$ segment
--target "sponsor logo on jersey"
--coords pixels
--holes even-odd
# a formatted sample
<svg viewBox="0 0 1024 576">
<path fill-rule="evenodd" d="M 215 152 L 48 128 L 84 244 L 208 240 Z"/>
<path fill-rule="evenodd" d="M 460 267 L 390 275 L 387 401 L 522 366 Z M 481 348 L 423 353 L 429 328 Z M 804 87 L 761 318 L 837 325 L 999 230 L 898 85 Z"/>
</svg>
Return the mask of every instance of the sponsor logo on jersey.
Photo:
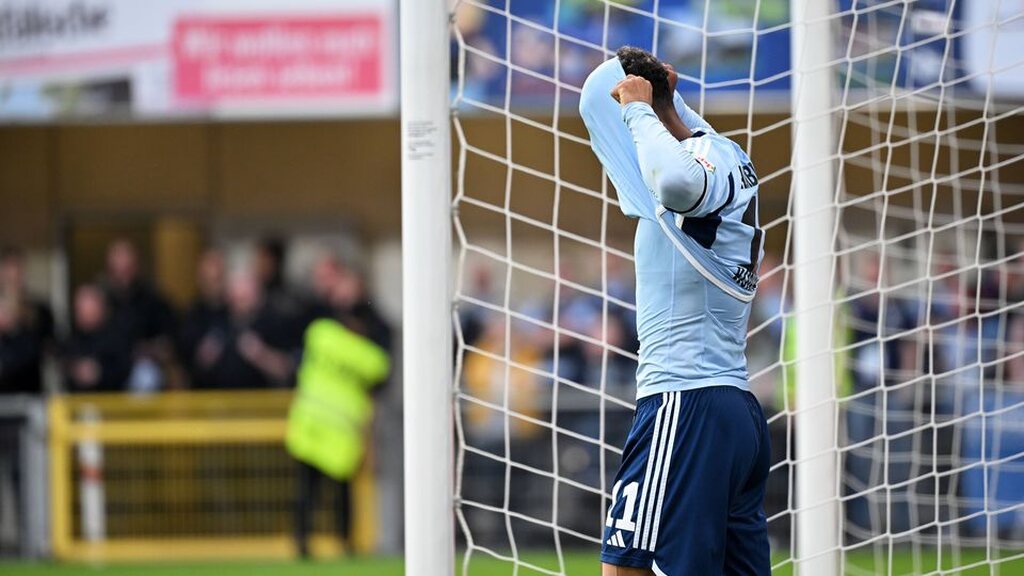
<svg viewBox="0 0 1024 576">
<path fill-rule="evenodd" d="M 737 285 L 746 290 L 751 291 L 756 290 L 760 278 L 754 273 L 747 269 L 739 265 L 735 270 L 732 279 Z"/>
<path fill-rule="evenodd" d="M 714 173 L 716 169 L 715 165 L 707 158 L 712 144 L 711 140 L 708 136 L 704 136 L 698 139 L 694 138 L 687 140 L 684 146 L 684 150 L 691 154 L 706 170 L 709 173 Z"/>
</svg>

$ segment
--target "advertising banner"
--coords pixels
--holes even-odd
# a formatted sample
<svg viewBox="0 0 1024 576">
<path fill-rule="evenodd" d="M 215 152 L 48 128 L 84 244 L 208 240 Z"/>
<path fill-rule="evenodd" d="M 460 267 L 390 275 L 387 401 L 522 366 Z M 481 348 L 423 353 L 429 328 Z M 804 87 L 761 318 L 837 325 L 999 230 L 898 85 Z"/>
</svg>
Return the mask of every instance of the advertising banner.
<svg viewBox="0 0 1024 576">
<path fill-rule="evenodd" d="M 299 3 L 282 0 L 0 0 L 0 121 L 96 118 L 231 117 L 387 115 L 397 111 L 397 61 L 395 0 L 305 0 Z"/>
</svg>

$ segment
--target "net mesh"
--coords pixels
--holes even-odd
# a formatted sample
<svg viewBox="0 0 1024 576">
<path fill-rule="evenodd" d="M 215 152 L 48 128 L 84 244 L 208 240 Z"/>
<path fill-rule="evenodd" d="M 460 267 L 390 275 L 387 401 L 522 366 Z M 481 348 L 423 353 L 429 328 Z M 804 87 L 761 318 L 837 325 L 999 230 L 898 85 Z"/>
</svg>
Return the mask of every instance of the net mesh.
<svg viewBox="0 0 1024 576">
<path fill-rule="evenodd" d="M 453 124 L 457 150 L 455 213 L 459 270 L 455 294 L 457 458 L 456 513 L 465 552 L 462 568 L 472 574 L 473 559 L 484 554 L 508 561 L 511 573 L 592 574 L 615 472 L 632 415 L 636 353 L 632 260 L 632 223 L 619 212 L 615 193 L 590 151 L 585 128 L 574 111 L 585 76 L 624 43 L 647 48 L 677 67 L 683 97 L 719 130 L 746 148 L 761 177 L 760 219 L 768 240 L 747 348 L 751 385 L 769 416 L 773 457 L 766 501 L 775 572 L 791 573 L 796 556 L 795 415 L 794 343 L 790 85 L 788 0 L 463 0 L 453 8 Z M 848 574 L 1013 573 L 1024 569 L 1024 144 L 1019 79 L 1024 61 L 1024 6 L 1019 0 L 969 1 L 839 0 L 832 3 L 833 144 L 834 200 L 833 350 L 839 463 L 840 557 Z"/>
</svg>

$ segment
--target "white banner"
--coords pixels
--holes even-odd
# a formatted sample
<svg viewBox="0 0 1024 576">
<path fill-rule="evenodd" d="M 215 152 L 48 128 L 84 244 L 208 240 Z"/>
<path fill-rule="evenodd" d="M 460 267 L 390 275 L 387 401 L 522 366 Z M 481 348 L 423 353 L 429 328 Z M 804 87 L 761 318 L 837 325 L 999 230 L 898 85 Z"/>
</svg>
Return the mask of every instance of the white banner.
<svg viewBox="0 0 1024 576">
<path fill-rule="evenodd" d="M 394 0 L 175 0 L 0 0 L 0 120 L 125 116 L 335 115 L 393 114 L 397 104 Z"/>
</svg>

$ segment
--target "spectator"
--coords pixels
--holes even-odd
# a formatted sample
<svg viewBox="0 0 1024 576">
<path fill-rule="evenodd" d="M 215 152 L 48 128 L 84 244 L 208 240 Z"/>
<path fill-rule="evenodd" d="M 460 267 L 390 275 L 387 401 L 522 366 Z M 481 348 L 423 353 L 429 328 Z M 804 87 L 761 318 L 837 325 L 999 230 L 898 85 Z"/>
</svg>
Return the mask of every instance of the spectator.
<svg viewBox="0 0 1024 576">
<path fill-rule="evenodd" d="M 232 275 L 227 284 L 227 316 L 222 321 L 212 324 L 199 339 L 194 358 L 197 383 L 214 388 L 263 388 L 285 385 L 291 380 L 294 363 L 290 351 L 276 347 L 273 343 L 274 335 L 283 329 L 283 321 L 272 312 L 266 304 L 260 282 L 251 274 L 242 272 Z"/>
<path fill-rule="evenodd" d="M 133 358 L 133 365 L 128 388 L 137 391 L 152 391 L 163 386 L 164 370 L 173 359 L 172 338 L 174 331 L 174 318 L 172 309 L 159 293 L 141 277 L 137 249 L 129 240 L 121 239 L 112 243 L 108 249 L 103 286 L 111 307 L 110 312 L 111 321 L 127 339 Z"/>
<path fill-rule="evenodd" d="M 969 272 L 958 265 L 951 256 L 939 256 L 938 261 L 936 279 L 933 284 L 930 306 L 930 318 L 933 346 L 931 372 L 936 376 L 935 395 L 936 412 L 942 415 L 955 415 L 964 395 L 977 394 L 981 378 L 981 371 L 969 368 L 979 361 L 979 331 L 972 308 L 976 305 L 976 281 Z"/>
<path fill-rule="evenodd" d="M 352 268 L 343 266 L 338 269 L 338 278 L 332 291 L 332 305 L 341 320 L 369 338 L 378 345 L 388 351 L 392 349 L 392 339 L 391 328 L 380 315 L 370 299 L 362 275 Z"/>
<path fill-rule="evenodd" d="M 130 372 L 131 360 L 127 341 L 119 327 L 111 320 L 103 292 L 95 285 L 84 285 L 75 292 L 73 309 L 74 318 L 72 335 L 65 345 L 62 356 L 67 389 L 71 392 L 119 391 L 124 389 Z"/>
<path fill-rule="evenodd" d="M 1001 378 L 987 378 L 974 393 L 964 394 L 959 407 L 954 459 L 963 472 L 957 475 L 958 483 L 951 489 L 940 484 L 941 495 L 955 490 L 961 503 L 960 515 L 967 520 L 962 524 L 965 535 L 1008 541 L 1019 541 L 1024 534 L 1019 508 L 1024 499 L 1024 468 L 1020 464 L 1024 448 L 1024 370 L 1024 315 L 1016 310 L 1005 315 L 1007 327 L 1002 343 L 1007 349 L 1001 363 Z"/>
<path fill-rule="evenodd" d="M 1013 250 L 1013 254 L 1011 259 L 1007 264 L 1006 274 L 1007 296 L 1007 301 L 1012 302 L 1019 302 L 1024 301 L 1024 240 L 1017 242 Z"/>
<path fill-rule="evenodd" d="M 510 61 L 516 65 L 546 77 L 553 77 L 555 65 L 555 49 L 553 36 L 530 26 L 513 23 L 511 27 Z M 511 77 L 510 92 L 516 103 L 527 105 L 539 102 L 544 102 L 544 98 L 550 98 L 552 87 L 550 82 L 531 74 L 516 74 Z"/>
<path fill-rule="evenodd" d="M 541 390 L 534 374 L 520 369 L 506 371 L 505 364 L 489 355 L 470 353 L 464 359 L 463 375 L 465 388 L 468 395 L 486 402 L 502 406 L 506 386 L 508 390 L 508 404 L 509 410 L 535 417 L 540 416 L 537 412 L 537 399 Z M 522 330 L 510 330 L 511 341 L 506 344 L 505 325 L 498 320 L 487 324 L 476 346 L 487 353 L 500 356 L 508 353 L 510 361 L 522 366 L 538 366 L 542 360 L 542 352 Z M 496 449 L 504 440 L 504 418 L 502 414 L 480 404 L 466 402 L 464 420 L 467 434 L 475 445 Z M 510 426 L 512 433 L 518 438 L 535 432 L 526 426 L 524 421 L 517 419 Z"/>
<path fill-rule="evenodd" d="M 783 339 L 784 313 L 790 311 L 790 304 L 784 285 L 786 272 L 776 256 L 770 252 L 766 252 L 760 267 L 759 282 L 749 321 L 750 334 L 747 347 L 748 371 L 751 375 L 751 390 L 758 398 L 767 413 L 773 414 L 783 409 L 784 405 L 781 400 L 785 389 L 780 370 L 764 371 L 779 363 Z"/>
<path fill-rule="evenodd" d="M 9 393 L 28 393 L 37 394 L 41 393 L 40 365 L 40 342 L 31 329 L 23 322 L 20 303 L 16 296 L 0 295 L 0 394 Z"/>
<path fill-rule="evenodd" d="M 305 327 L 314 320 L 321 318 L 336 318 L 350 324 L 386 350 L 390 351 L 392 344 L 391 329 L 372 303 L 366 289 L 363 276 L 353 269 L 344 265 L 338 258 L 330 254 L 324 254 L 314 266 L 311 285 L 312 294 L 307 307 Z"/>
<path fill-rule="evenodd" d="M 479 7 L 460 2 L 455 12 L 454 25 L 465 44 L 482 53 L 498 58 L 499 51 L 494 40 L 503 32 L 505 22 Z M 465 97 L 475 100 L 485 101 L 503 90 L 504 75 L 502 66 L 491 59 L 479 56 L 473 53 L 467 53 L 465 63 L 466 68 L 462 88 Z M 452 55 L 451 77 L 454 87 L 459 81 L 458 56 L 459 44 L 453 34 L 450 48 Z"/>
<path fill-rule="evenodd" d="M 505 322 L 513 320 L 495 316 L 487 322 L 475 346 L 487 354 L 468 352 L 463 359 L 463 392 L 477 401 L 459 401 L 466 443 L 483 452 L 505 456 L 526 464 L 542 468 L 551 463 L 537 464 L 551 452 L 537 449 L 544 439 L 541 428 L 520 417 L 506 417 L 505 411 L 490 406 L 505 406 L 509 412 L 532 418 L 543 418 L 542 410 L 548 410 L 541 399 L 548 394 L 543 382 L 532 372 L 517 366 L 536 367 L 542 363 L 544 351 L 538 345 L 540 339 L 525 326 L 513 325 L 506 336 Z M 466 500 L 476 502 L 494 502 L 494 486 L 501 482 L 507 469 L 498 461 L 491 458 L 476 458 L 465 481 L 463 496 Z M 545 504 L 543 491 L 529 475 L 519 475 L 513 480 L 520 488 L 509 495 L 509 507 L 515 511 L 534 513 Z M 500 517 L 469 506 L 465 511 L 468 523 L 480 528 L 482 545 L 498 545 L 502 538 Z M 508 368 L 499 358 L 504 356 L 517 368 Z M 510 436 L 506 453 L 506 426 Z"/>
<path fill-rule="evenodd" d="M 285 282 L 286 259 L 287 249 L 283 240 L 276 237 L 267 237 L 257 243 L 255 251 L 255 273 L 260 285 L 265 305 L 280 324 L 276 337 L 276 344 L 282 348 L 299 349 L 302 344 L 302 336 L 305 323 L 304 310 L 301 301 Z"/>
<path fill-rule="evenodd" d="M 16 248 L 6 248 L 0 252 L 0 294 L 10 294 L 18 296 L 21 306 L 22 319 L 38 336 L 45 343 L 51 342 L 54 336 L 54 325 L 53 316 L 49 306 L 43 301 L 32 297 L 27 290 L 25 275 L 25 262 L 24 253 Z"/>
<path fill-rule="evenodd" d="M 256 248 L 255 267 L 255 272 L 264 294 L 270 297 L 276 297 L 287 291 L 284 280 L 285 253 L 286 249 L 284 243 L 280 238 L 268 237 L 259 241 Z"/>
<path fill-rule="evenodd" d="M 636 398 L 635 377 L 637 365 L 635 361 L 618 353 L 614 349 L 621 349 L 627 340 L 620 316 L 610 313 L 605 320 L 596 315 L 586 328 L 586 335 L 592 341 L 579 341 L 578 347 L 580 356 L 574 360 L 580 363 L 580 380 L 576 382 L 592 390 L 587 391 L 571 386 L 561 386 L 558 398 L 558 420 L 559 426 L 588 437 L 596 441 L 601 439 L 601 418 L 600 403 L 605 402 L 605 413 L 604 440 L 611 445 L 621 445 L 625 442 L 632 416 L 630 411 L 620 409 L 619 403 L 607 402 L 598 396 L 599 392 L 626 402 L 631 402 Z M 587 459 L 577 457 L 577 465 L 587 468 L 587 475 L 580 478 L 593 485 L 600 485 L 599 451 L 596 444 L 586 444 Z"/>
<path fill-rule="evenodd" d="M 198 297 L 182 320 L 178 343 L 179 355 L 192 378 L 192 386 L 198 388 L 213 388 L 213 384 L 204 380 L 205 374 L 198 369 L 198 354 L 203 337 L 212 331 L 227 325 L 228 313 L 225 298 L 225 263 L 223 253 L 217 249 L 207 249 L 200 258 L 197 272 L 198 288 Z"/>
<path fill-rule="evenodd" d="M 458 309 L 461 333 L 464 341 L 467 345 L 476 345 L 484 332 L 486 321 L 485 309 L 475 304 L 461 303 Z M 477 265 L 469 270 L 469 284 L 466 289 L 469 296 L 477 300 L 490 303 L 499 303 L 500 298 L 495 289 L 492 270 L 487 265 Z"/>
<path fill-rule="evenodd" d="M 610 313 L 603 323 L 600 316 L 595 316 L 587 330 L 587 336 L 600 343 L 588 342 L 582 343 L 584 369 L 581 383 L 596 389 L 600 388 L 603 374 L 605 393 L 622 400 L 631 401 L 635 399 L 635 388 L 637 364 L 635 360 L 618 352 L 618 350 L 635 353 L 635 349 L 630 351 L 627 347 L 633 339 L 628 335 L 623 315 Z"/>
<path fill-rule="evenodd" d="M 867 538 L 877 527 L 871 523 L 878 493 L 873 490 L 884 476 L 891 483 L 899 483 L 909 476 L 913 447 L 911 438 L 903 433 L 913 425 L 914 389 L 905 386 L 890 391 L 886 387 L 907 380 L 903 372 L 916 368 L 916 346 L 905 334 L 916 326 L 915 309 L 905 300 L 884 293 L 886 277 L 880 257 L 872 255 L 858 261 L 856 279 L 860 281 L 849 304 L 849 321 L 851 345 L 849 356 L 854 396 L 847 404 L 846 427 L 849 443 L 859 445 L 846 456 L 847 494 L 858 496 L 848 499 L 846 506 L 848 532 L 855 538 Z M 890 515 L 892 529 L 906 529 L 909 519 L 906 487 L 891 490 L 888 497 L 893 500 Z M 888 453 L 888 462 L 878 459 L 883 429 L 889 437 L 884 448 Z M 884 475 L 877 468 L 883 465 L 888 467 Z"/>
<path fill-rule="evenodd" d="M 633 269 L 629 262 L 621 258 L 605 256 L 607 295 L 630 305 L 635 305 L 635 283 Z M 631 310 L 614 305 L 618 308 L 617 314 L 621 316 L 623 321 L 626 321 L 626 328 L 635 333 L 635 313 Z M 633 343 L 629 348 L 635 351 L 637 344 L 634 333 L 627 341 Z M 597 263 L 595 269 L 600 271 L 600 263 Z M 610 307 L 615 303 L 609 301 Z"/>
<path fill-rule="evenodd" d="M 1008 349 L 1005 358 L 1005 381 L 1008 387 L 1024 390 L 1024 313 L 1018 310 L 1009 314 L 1009 327 L 1007 333 Z"/>
<path fill-rule="evenodd" d="M 995 376 L 998 369 L 998 360 L 1006 355 L 1006 347 L 1009 341 L 1010 313 L 1002 307 L 1007 303 L 1011 288 L 1008 283 L 1009 275 L 1005 267 L 994 267 L 979 271 L 980 285 L 975 287 L 977 294 L 975 305 L 977 316 L 971 315 L 979 325 L 978 329 L 980 360 L 988 366 L 983 376 L 990 378 Z"/>
<path fill-rule="evenodd" d="M 333 291 L 341 272 L 341 265 L 338 259 L 331 254 L 325 253 L 315 263 L 312 271 L 311 288 L 306 308 L 306 321 L 307 325 L 317 319 L 333 316 L 334 311 L 331 302 Z"/>
<path fill-rule="evenodd" d="M 348 483 L 361 465 L 367 440 L 365 434 L 373 412 L 373 403 L 368 391 L 386 378 L 390 368 L 389 351 L 390 333 L 362 297 L 361 284 L 351 271 L 337 269 L 336 262 L 319 272 L 325 275 L 318 280 L 330 283 L 319 287 L 330 297 L 331 314 L 314 320 L 306 330 L 303 358 L 298 375 L 298 391 L 290 411 L 286 445 L 299 464 L 295 518 L 296 547 L 303 558 L 309 556 L 308 541 L 318 485 L 326 481 L 335 484 L 338 490 L 335 528 L 343 543 L 349 538 L 351 496 Z"/>
<path fill-rule="evenodd" d="M 53 320 L 49 308 L 43 303 L 35 301 L 29 296 L 25 287 L 23 253 L 10 247 L 0 252 L 0 393 L 42 393 L 41 369 L 43 354 L 53 335 Z"/>
</svg>

